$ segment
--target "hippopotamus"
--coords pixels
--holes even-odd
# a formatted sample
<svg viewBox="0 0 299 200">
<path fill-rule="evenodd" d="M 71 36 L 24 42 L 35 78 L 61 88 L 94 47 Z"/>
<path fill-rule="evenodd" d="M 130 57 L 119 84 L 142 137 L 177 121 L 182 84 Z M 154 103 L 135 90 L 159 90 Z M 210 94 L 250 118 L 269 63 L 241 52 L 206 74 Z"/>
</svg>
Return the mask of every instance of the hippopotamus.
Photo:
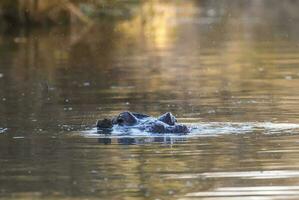
<svg viewBox="0 0 299 200">
<path fill-rule="evenodd" d="M 96 124 L 97 130 L 104 133 L 111 132 L 115 130 L 126 133 L 135 130 L 152 133 L 158 133 L 162 134 L 165 133 L 186 134 L 190 132 L 190 129 L 185 125 L 177 123 L 176 117 L 169 112 L 164 114 L 157 118 L 155 118 L 145 114 L 138 113 L 126 111 L 119 114 L 111 119 L 106 118 L 102 120 L 98 120 Z"/>
</svg>

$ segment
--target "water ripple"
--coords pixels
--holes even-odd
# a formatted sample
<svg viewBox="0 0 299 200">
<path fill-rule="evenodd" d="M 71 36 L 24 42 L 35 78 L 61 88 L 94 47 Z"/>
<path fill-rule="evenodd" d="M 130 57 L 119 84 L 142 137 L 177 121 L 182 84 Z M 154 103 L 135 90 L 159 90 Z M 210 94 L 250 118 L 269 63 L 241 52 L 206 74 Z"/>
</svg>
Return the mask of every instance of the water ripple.
<svg viewBox="0 0 299 200">
<path fill-rule="evenodd" d="M 163 176 L 167 179 L 188 179 L 209 178 L 230 178 L 251 179 L 271 179 L 292 178 L 299 178 L 299 171 L 295 170 L 269 170 L 265 171 L 252 171 L 224 172 L 208 172 L 204 173 L 184 174 L 170 174 L 165 175 Z"/>
<path fill-rule="evenodd" d="M 200 197 L 215 198 L 219 199 L 220 196 L 222 200 L 223 199 L 231 199 L 234 197 L 240 199 L 295 199 L 294 197 L 299 195 L 299 187 L 297 186 L 257 186 L 253 187 L 221 187 L 214 190 L 215 191 L 197 192 L 188 193 L 184 196 L 187 197 Z M 185 198 L 181 198 L 181 199 L 187 199 Z"/>
</svg>

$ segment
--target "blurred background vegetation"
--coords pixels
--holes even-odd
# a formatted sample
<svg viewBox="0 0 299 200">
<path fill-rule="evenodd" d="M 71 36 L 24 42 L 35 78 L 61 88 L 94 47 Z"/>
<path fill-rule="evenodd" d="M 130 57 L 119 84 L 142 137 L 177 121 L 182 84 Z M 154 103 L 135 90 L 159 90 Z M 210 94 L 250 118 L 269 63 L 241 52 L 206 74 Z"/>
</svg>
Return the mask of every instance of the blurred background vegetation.
<svg viewBox="0 0 299 200">
<path fill-rule="evenodd" d="M 139 1 L 135 0 L 124 1 L 114 0 L 44 0 L 2 0 L 0 3 L 0 26 L 2 29 L 6 28 L 10 28 L 13 26 L 26 26 L 41 25 L 43 26 L 63 24 L 78 23 L 78 21 L 86 23 L 92 23 L 91 17 L 93 20 L 102 16 L 108 15 L 111 17 L 129 17 L 131 11 L 130 6 L 135 4 L 139 4 Z"/>
<path fill-rule="evenodd" d="M 246 15 L 249 17 L 248 21 L 255 21 L 257 15 L 261 15 L 266 18 L 277 21 L 284 22 L 292 20 L 299 20 L 298 8 L 299 2 L 290 0 L 285 1 L 269 0 L 262 1 L 256 0 L 249 1 L 247 0 L 243 1 L 231 0 L 233 1 L 223 0 L 218 1 L 216 0 L 194 0 L 184 1 L 176 0 L 172 1 L 166 0 L 149 0 L 145 1 L 133 0 L 55 0 L 2 0 L 0 3 L 0 30 L 5 30 L 19 27 L 28 28 L 34 26 L 71 25 L 81 23 L 86 23 L 90 24 L 98 20 L 108 19 L 119 19 L 123 20 L 128 19 L 136 14 L 139 7 L 144 4 L 150 5 L 151 11 L 146 13 L 148 15 L 153 15 L 157 14 L 155 8 L 168 4 L 179 4 L 183 5 L 187 4 L 208 10 L 213 7 L 213 10 L 210 15 L 216 14 L 221 17 L 229 17 L 233 15 L 232 11 L 238 10 L 243 16 Z M 171 10 L 164 10 L 165 12 L 169 12 Z M 223 11 L 227 11 L 227 13 L 223 13 Z"/>
<path fill-rule="evenodd" d="M 172 1 L 166 0 L 162 1 L 158 0 L 138 1 L 140 0 L 94 0 L 2 0 L 0 3 L 0 30 L 6 30 L 11 28 L 22 27 L 43 26 L 85 23 L 91 23 L 104 17 L 109 17 L 109 20 L 114 19 L 127 19 L 136 14 L 137 6 L 144 4 L 150 4 L 155 7 L 156 4 L 179 3 L 186 4 L 193 4 L 196 8 L 197 6 L 205 8 L 209 7 L 215 9 L 214 12 L 220 9 L 229 11 L 236 10 L 233 8 L 237 8 L 245 15 L 250 13 L 252 17 L 249 21 L 254 21 L 257 13 L 261 14 L 272 19 L 276 17 L 278 21 L 299 20 L 299 15 L 297 9 L 299 4 L 298 1 L 286 1 L 268 0 L 262 1 L 256 0 L 248 1 L 209 0 L 195 0 L 184 1 L 176 0 Z M 285 19 L 284 16 L 291 17 L 291 18 Z M 228 17 L 231 13 L 226 13 Z M 154 14 L 154 11 L 150 14 Z"/>
</svg>

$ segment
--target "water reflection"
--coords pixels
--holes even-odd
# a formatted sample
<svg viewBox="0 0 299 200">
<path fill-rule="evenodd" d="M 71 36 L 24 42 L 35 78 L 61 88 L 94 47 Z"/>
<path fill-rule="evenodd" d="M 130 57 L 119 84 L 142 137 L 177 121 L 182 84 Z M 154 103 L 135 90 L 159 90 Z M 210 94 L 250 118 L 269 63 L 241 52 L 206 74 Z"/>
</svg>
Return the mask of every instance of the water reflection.
<svg viewBox="0 0 299 200">
<path fill-rule="evenodd" d="M 298 180 L 298 164 L 296 143 L 298 139 L 297 135 L 290 135 L 272 136 L 259 133 L 241 135 L 226 135 L 215 137 L 196 138 L 171 144 L 165 143 L 145 143 L 141 145 L 117 145 L 125 141 L 129 143 L 134 139 L 110 140 L 112 145 L 102 145 L 97 138 L 82 139 L 81 137 L 51 138 L 42 136 L 20 139 L 11 139 L 1 138 L 1 161 L 2 165 L 0 185 L 2 189 L 1 195 L 5 198 L 10 198 L 14 199 L 28 195 L 30 199 L 36 191 L 39 197 L 49 199 L 54 198 L 63 199 L 68 196 L 92 198 L 122 198 L 123 195 L 143 199 L 161 198 L 166 199 L 170 198 L 219 197 L 228 198 L 232 196 L 243 198 L 250 196 L 263 197 L 267 189 L 269 199 L 274 197 L 280 190 L 283 197 L 290 198 L 289 190 L 296 191 L 295 187 Z M 283 187 L 273 193 L 270 187 Z M 279 153 L 272 151 L 279 149 Z M 18 182 L 19 188 L 14 184 Z M 290 186 L 287 191 L 286 186 Z"/>
<path fill-rule="evenodd" d="M 172 144 L 179 142 L 187 141 L 187 138 L 181 137 L 175 138 L 177 137 L 169 136 L 164 136 L 156 137 L 158 136 L 153 136 L 151 137 L 145 137 L 147 138 L 139 137 L 117 137 L 119 138 L 102 137 L 98 138 L 98 143 L 103 144 L 115 144 L 130 145 L 134 145 L 138 144 L 138 145 L 155 143 Z"/>
<path fill-rule="evenodd" d="M 299 51 L 298 42 L 298 1 L 266 1 L 206 1 L 145 1 L 134 8 L 134 15 L 127 19 L 111 20 L 103 19 L 91 26 L 83 26 L 26 31 L 22 30 L 0 35 L 0 126 L 5 132 L 0 134 L 0 199 L 170 199 L 201 199 L 205 198 L 240 199 L 252 198 L 276 199 L 297 198 L 298 194 L 298 129 L 288 127 L 298 124 L 299 105 L 298 78 Z M 185 123 L 205 123 L 205 137 L 176 138 L 172 137 L 154 137 L 94 138 L 75 134 L 92 127 L 97 119 L 113 116 L 125 109 L 155 116 L 171 111 Z M 242 124 L 241 128 L 227 125 L 235 122 Z M 259 124 L 263 128 L 251 128 Z"/>
</svg>

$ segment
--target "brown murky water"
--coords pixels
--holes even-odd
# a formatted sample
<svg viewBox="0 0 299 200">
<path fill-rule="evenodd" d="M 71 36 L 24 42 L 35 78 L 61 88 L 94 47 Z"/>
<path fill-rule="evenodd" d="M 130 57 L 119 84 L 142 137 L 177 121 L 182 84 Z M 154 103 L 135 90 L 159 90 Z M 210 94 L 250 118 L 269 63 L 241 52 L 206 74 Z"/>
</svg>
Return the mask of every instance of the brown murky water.
<svg viewBox="0 0 299 200">
<path fill-rule="evenodd" d="M 101 20 L 90 26 L 83 25 L 67 28 L 54 28 L 47 30 L 22 31 L 2 34 L 0 40 L 0 199 L 150 199 L 154 200 L 173 199 L 187 200 L 200 199 L 299 199 L 299 118 L 299 26 L 298 1 L 266 1 L 145 1 L 135 6 L 132 17 L 116 20 Z M 124 110 L 128 110 L 157 115 L 167 111 L 173 112 L 182 122 L 207 126 L 203 135 L 200 130 L 189 137 L 164 136 L 156 137 L 102 138 L 90 133 L 96 120 L 105 116 L 111 116 Z"/>
</svg>

